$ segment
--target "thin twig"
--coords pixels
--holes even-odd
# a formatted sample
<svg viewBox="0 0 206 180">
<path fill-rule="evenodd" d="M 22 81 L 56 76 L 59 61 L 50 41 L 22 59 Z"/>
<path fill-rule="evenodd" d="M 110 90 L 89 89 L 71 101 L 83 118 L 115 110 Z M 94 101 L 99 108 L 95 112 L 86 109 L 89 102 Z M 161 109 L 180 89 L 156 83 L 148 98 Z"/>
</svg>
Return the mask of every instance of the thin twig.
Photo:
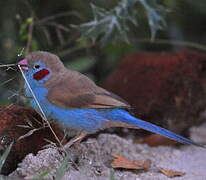
<svg viewBox="0 0 206 180">
<path fill-rule="evenodd" d="M 13 94 L 6 99 L 10 100 L 12 98 L 16 96 L 19 96 L 19 93 L 15 92 L 14 92 L 11 90 L 8 91 L 12 93 Z"/>
<path fill-rule="evenodd" d="M 4 65 L 0 65 L 0 67 L 6 67 L 17 66 L 17 64 L 8 64 Z"/>
<path fill-rule="evenodd" d="M 30 53 L 31 49 L 32 41 L 33 33 L 33 29 L 34 21 L 33 23 L 34 19 L 32 15 L 32 20 L 30 24 L 29 25 L 28 36 L 27 43 L 26 47 L 25 52 L 26 55 Z"/>
<path fill-rule="evenodd" d="M 0 86 L 2 86 L 8 83 L 16 78 L 17 77 L 12 77 L 14 78 L 11 78 L 7 80 L 0 84 Z"/>
<path fill-rule="evenodd" d="M 71 12 L 63 12 L 52 16 L 46 17 L 38 21 L 38 24 L 42 24 L 48 21 L 53 20 L 57 18 L 63 17 L 66 16 L 72 16 L 72 15 L 77 17 L 82 20 L 83 19 L 83 15 L 82 17 L 78 12 L 74 11 L 69 11 Z"/>
<path fill-rule="evenodd" d="M 18 57 L 22 56 L 25 49 L 24 47 L 23 47 L 20 52 L 21 53 L 17 54 Z"/>
<path fill-rule="evenodd" d="M 40 28 L 45 35 L 45 36 L 47 40 L 47 42 L 49 46 L 53 45 L 53 43 L 51 39 L 51 36 L 49 32 L 46 27 L 42 26 L 40 26 L 36 28 Z"/>
<path fill-rule="evenodd" d="M 45 128 L 46 127 L 39 127 L 41 128 L 33 129 L 29 131 L 25 134 L 19 137 L 17 140 L 18 141 L 29 136 L 30 136 L 35 132 Z M 20 125 L 19 127 L 21 127 Z"/>
<path fill-rule="evenodd" d="M 147 39 L 142 38 L 144 39 L 131 40 L 132 43 L 138 43 L 136 42 L 140 43 L 138 42 L 144 43 L 159 44 L 166 44 L 171 45 L 184 46 L 194 48 L 199 50 L 206 51 L 206 45 L 201 44 L 193 42 L 187 41 L 172 40 L 168 39 L 155 39 L 155 41 L 151 41 L 151 39 L 149 39 L 145 38 Z"/>
<path fill-rule="evenodd" d="M 12 67 L 16 66 L 17 68 L 17 64 L 6 64 L 4 65 L 3 63 L 1 66 L 0 64 L 0 69 L 2 66 L 2 68 L 6 67 L 8 68 L 4 71 L 7 71 L 11 69 L 12 70 L 17 71 Z"/>
<path fill-rule="evenodd" d="M 14 103 L 11 104 L 7 106 L 2 110 L 0 110 L 1 113 L 5 111 L 10 108 L 10 107 L 14 105 Z"/>
<path fill-rule="evenodd" d="M 44 112 L 41 106 L 34 93 L 33 90 L 32 90 L 30 85 L 26 77 L 25 76 L 23 71 L 22 70 L 20 65 L 18 65 L 19 68 L 26 83 L 34 99 L 37 104 L 37 106 L 38 106 L 41 113 L 40 114 L 42 118 L 43 119 L 44 119 L 51 131 L 57 141 L 61 147 L 63 146 L 61 142 L 52 128 L 47 118 L 47 117 Z"/>
<path fill-rule="evenodd" d="M 58 29 L 62 30 L 66 32 L 70 32 L 70 29 L 67 27 L 61 24 L 54 22 L 47 22 L 49 23 L 45 23 L 45 25 L 54 27 Z"/>
<path fill-rule="evenodd" d="M 56 33 L 60 42 L 61 45 L 65 43 L 63 36 L 61 32 L 57 27 L 56 29 Z"/>
<path fill-rule="evenodd" d="M 63 50 L 60 52 L 58 52 L 58 55 L 63 57 L 64 56 L 69 55 L 77 51 L 82 51 L 80 50 L 88 49 L 94 46 L 92 45 L 88 45 L 87 47 L 79 45 L 80 46 L 74 46 L 74 47 L 69 49 Z"/>
</svg>

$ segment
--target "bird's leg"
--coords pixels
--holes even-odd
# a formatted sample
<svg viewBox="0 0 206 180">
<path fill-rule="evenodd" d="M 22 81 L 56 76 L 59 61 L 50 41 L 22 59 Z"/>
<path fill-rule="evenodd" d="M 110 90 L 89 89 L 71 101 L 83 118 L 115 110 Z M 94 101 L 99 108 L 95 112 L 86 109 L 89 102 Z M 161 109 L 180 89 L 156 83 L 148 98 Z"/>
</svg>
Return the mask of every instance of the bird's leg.
<svg viewBox="0 0 206 180">
<path fill-rule="evenodd" d="M 67 149 L 73 145 L 74 143 L 81 142 L 81 140 L 83 140 L 87 135 L 87 133 L 83 132 L 81 132 L 79 133 L 67 143 L 65 144 L 63 148 L 66 149 Z"/>
</svg>

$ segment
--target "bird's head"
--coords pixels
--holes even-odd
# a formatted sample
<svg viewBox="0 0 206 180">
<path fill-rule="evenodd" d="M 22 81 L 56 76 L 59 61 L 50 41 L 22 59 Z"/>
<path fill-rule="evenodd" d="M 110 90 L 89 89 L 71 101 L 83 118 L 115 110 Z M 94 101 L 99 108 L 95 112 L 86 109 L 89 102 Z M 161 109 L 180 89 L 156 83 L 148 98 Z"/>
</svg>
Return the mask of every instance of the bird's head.
<svg viewBox="0 0 206 180">
<path fill-rule="evenodd" d="M 63 64 L 57 56 L 51 53 L 42 51 L 35 51 L 37 52 L 33 52 L 20 61 L 18 63 L 25 74 L 27 78 L 31 79 L 35 81 L 41 82 L 47 80 L 51 77 L 52 74 L 56 74 L 59 73 L 65 69 Z"/>
</svg>

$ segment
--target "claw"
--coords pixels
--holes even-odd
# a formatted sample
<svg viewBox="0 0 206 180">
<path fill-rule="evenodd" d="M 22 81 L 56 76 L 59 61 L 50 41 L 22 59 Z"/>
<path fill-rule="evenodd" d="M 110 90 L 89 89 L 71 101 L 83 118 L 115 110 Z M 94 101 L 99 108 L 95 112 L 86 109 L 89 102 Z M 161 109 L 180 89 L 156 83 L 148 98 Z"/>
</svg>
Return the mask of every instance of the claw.
<svg viewBox="0 0 206 180">
<path fill-rule="evenodd" d="M 78 134 L 67 143 L 63 146 L 64 151 L 65 150 L 69 148 L 74 144 L 76 143 L 80 143 L 87 135 L 87 133 L 83 132 L 81 132 Z"/>
</svg>

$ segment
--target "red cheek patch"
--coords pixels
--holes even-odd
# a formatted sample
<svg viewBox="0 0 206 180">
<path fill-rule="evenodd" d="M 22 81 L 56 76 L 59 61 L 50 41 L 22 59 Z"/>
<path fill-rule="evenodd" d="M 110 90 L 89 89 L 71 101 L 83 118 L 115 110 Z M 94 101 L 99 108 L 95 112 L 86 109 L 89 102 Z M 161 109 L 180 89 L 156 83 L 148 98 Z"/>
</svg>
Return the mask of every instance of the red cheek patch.
<svg viewBox="0 0 206 180">
<path fill-rule="evenodd" d="M 41 80 L 45 77 L 50 73 L 47 69 L 43 69 L 39 71 L 34 74 L 33 77 L 35 80 Z"/>
</svg>

